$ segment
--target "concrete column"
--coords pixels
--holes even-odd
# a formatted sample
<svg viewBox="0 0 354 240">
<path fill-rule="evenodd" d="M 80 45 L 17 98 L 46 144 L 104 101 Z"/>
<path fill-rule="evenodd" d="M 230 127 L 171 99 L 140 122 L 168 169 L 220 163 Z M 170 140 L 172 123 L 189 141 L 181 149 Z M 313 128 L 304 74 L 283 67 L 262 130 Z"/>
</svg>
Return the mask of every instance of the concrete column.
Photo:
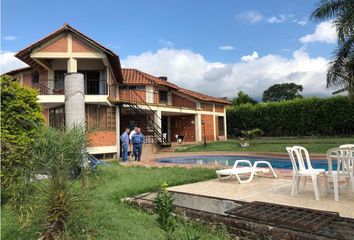
<svg viewBox="0 0 354 240">
<path fill-rule="evenodd" d="M 195 130 L 196 142 L 201 142 L 202 140 L 202 129 L 201 118 L 201 114 L 196 114 L 195 117 Z"/>
<path fill-rule="evenodd" d="M 161 110 L 157 109 L 154 116 L 154 120 L 156 127 L 157 125 L 157 129 L 161 135 L 162 133 L 162 123 Z"/>
<path fill-rule="evenodd" d="M 77 72 L 77 59 L 73 58 L 69 58 L 67 64 L 67 72 L 70 73 Z"/>
<path fill-rule="evenodd" d="M 80 125 L 85 126 L 85 107 L 84 84 L 84 78 L 83 74 L 79 73 L 70 73 L 65 76 L 64 82 L 65 80 L 65 110 L 66 124 L 66 128 L 71 128 L 75 125 Z"/>
<path fill-rule="evenodd" d="M 116 139 L 117 153 L 117 157 L 119 160 L 120 152 L 120 134 L 121 136 L 120 129 L 120 106 L 116 106 Z"/>
<path fill-rule="evenodd" d="M 226 109 L 224 106 L 224 130 L 225 140 L 227 140 L 227 124 L 226 113 Z"/>
<path fill-rule="evenodd" d="M 146 86 L 145 89 L 146 93 L 146 97 L 145 101 L 148 103 L 154 103 L 154 90 L 153 86 Z"/>
<path fill-rule="evenodd" d="M 215 110 L 215 104 L 213 104 L 213 123 L 214 137 L 214 141 L 218 140 L 217 139 L 217 137 L 216 134 L 217 136 L 216 131 L 217 133 L 216 128 L 216 122 L 215 117 L 216 119 Z"/>
</svg>

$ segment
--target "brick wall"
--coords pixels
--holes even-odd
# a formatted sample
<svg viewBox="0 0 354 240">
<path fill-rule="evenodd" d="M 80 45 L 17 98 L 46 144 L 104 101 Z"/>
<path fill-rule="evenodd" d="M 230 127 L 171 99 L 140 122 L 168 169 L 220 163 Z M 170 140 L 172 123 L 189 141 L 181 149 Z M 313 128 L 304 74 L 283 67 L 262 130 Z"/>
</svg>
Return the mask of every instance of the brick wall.
<svg viewBox="0 0 354 240">
<path fill-rule="evenodd" d="M 196 107 L 196 103 L 193 101 L 186 98 L 180 96 L 173 93 L 172 94 L 172 104 L 173 106 L 182 107 L 190 108 L 195 109 Z"/>
<path fill-rule="evenodd" d="M 60 38 L 48 45 L 39 50 L 39 52 L 67 52 L 68 48 L 67 39 L 67 35 L 64 36 Z"/>
<path fill-rule="evenodd" d="M 76 37 L 73 36 L 72 39 L 72 51 L 75 52 L 96 52 L 96 50 L 91 47 L 81 40 Z"/>
<path fill-rule="evenodd" d="M 131 90 L 127 89 L 120 89 L 119 92 L 119 96 L 120 100 L 132 102 L 139 103 L 141 103 L 146 100 L 146 94 L 145 90 L 135 90 L 135 92 Z"/>
<path fill-rule="evenodd" d="M 213 109 L 213 104 L 203 103 L 202 102 L 201 107 L 203 111 L 211 111 L 212 113 Z"/>
<path fill-rule="evenodd" d="M 218 139 L 219 133 L 219 126 L 218 128 L 219 124 L 218 126 L 219 121 L 218 120 L 218 116 L 215 116 L 215 120 L 216 134 L 217 139 Z"/>
<path fill-rule="evenodd" d="M 88 138 L 90 147 L 110 146 L 112 146 L 116 145 L 116 132 L 114 131 L 95 131 L 97 132 L 92 132 L 88 134 Z"/>
<path fill-rule="evenodd" d="M 215 104 L 215 112 L 219 112 L 223 113 L 224 111 L 224 105 L 219 105 Z"/>
<path fill-rule="evenodd" d="M 172 116 L 170 117 L 171 135 L 171 140 L 175 142 L 175 136 L 176 134 L 181 135 L 185 137 L 184 140 L 186 142 L 192 142 L 196 141 L 195 134 L 195 125 L 194 120 L 195 122 L 195 116 L 193 115 L 189 115 L 185 116 Z"/>
<path fill-rule="evenodd" d="M 24 73 L 22 76 L 23 86 L 32 87 L 32 76 L 31 72 L 26 72 L 28 73 Z"/>
<path fill-rule="evenodd" d="M 205 125 L 205 132 L 206 140 L 209 141 L 213 141 L 214 139 L 214 135 L 213 118 L 215 116 L 211 115 L 201 115 L 201 120 L 204 121 Z M 202 128 L 202 137 L 204 140 L 204 138 L 203 125 Z"/>
</svg>

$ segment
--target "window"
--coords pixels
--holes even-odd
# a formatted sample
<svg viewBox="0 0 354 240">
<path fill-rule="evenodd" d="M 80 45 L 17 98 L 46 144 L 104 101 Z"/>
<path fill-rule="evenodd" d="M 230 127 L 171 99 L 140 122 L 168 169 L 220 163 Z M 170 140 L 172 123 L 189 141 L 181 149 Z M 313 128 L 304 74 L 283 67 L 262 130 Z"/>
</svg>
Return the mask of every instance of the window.
<svg viewBox="0 0 354 240">
<path fill-rule="evenodd" d="M 159 102 L 165 104 L 167 103 L 168 99 L 168 91 L 160 90 L 159 93 Z"/>
<path fill-rule="evenodd" d="M 143 85 L 138 85 L 136 86 L 120 86 L 120 89 L 124 90 L 128 89 L 133 90 L 145 90 L 145 86 Z"/>
<path fill-rule="evenodd" d="M 86 89 L 86 94 L 98 95 L 100 92 L 99 93 L 100 85 L 100 73 L 97 71 L 86 71 L 88 72 L 83 72 L 83 73 L 85 76 L 87 82 Z"/>
<path fill-rule="evenodd" d="M 39 83 L 39 75 L 38 71 L 34 71 L 33 73 L 32 71 L 32 79 L 31 77 L 32 84 L 36 84 Z"/>
</svg>

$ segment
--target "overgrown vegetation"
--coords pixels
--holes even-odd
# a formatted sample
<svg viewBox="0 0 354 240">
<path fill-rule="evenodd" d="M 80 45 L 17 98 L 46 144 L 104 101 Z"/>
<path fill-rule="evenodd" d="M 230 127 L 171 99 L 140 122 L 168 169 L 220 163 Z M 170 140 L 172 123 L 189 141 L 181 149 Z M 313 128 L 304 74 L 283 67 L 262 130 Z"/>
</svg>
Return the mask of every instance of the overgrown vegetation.
<svg viewBox="0 0 354 240">
<path fill-rule="evenodd" d="M 40 107 L 36 101 L 37 92 L 32 89 L 23 87 L 10 77 L 8 76 L 1 76 L 1 111 L 0 115 L 1 119 L 1 187 L 8 187 L 19 178 L 22 173 L 22 171 L 28 167 L 28 162 L 32 157 L 30 149 L 31 149 L 38 135 L 37 129 L 42 126 L 44 119 Z"/>
<path fill-rule="evenodd" d="M 324 136 L 331 135 L 354 135 L 354 106 L 349 103 L 346 98 L 342 96 L 328 98 L 314 98 L 296 99 L 287 101 L 260 103 L 255 105 L 247 104 L 231 107 L 227 111 L 228 136 L 240 136 L 242 131 L 257 128 L 262 129 L 264 136 L 313 136 L 320 135 Z"/>
<path fill-rule="evenodd" d="M 77 240 L 86 239 L 127 239 L 148 240 L 165 239 L 165 231 L 161 229 L 156 221 L 156 215 L 152 215 L 121 202 L 122 198 L 147 192 L 159 190 L 162 182 L 166 182 L 170 186 L 172 186 L 215 178 L 215 171 L 210 169 L 194 168 L 195 169 L 175 168 L 161 168 L 125 167 L 112 162 L 111 166 L 104 166 L 99 168 L 97 175 L 90 175 L 89 179 L 90 183 L 90 189 L 87 193 L 87 201 L 83 207 L 78 207 L 67 224 L 68 238 Z M 18 219 L 8 208 L 2 208 L 1 239 L 38 239 L 38 233 L 41 228 L 40 223 L 23 228 L 19 224 Z M 208 240 L 228 239 L 228 235 L 225 229 L 218 226 L 207 228 L 199 223 L 195 222 L 177 222 L 178 225 L 173 234 L 173 239 L 182 239 L 186 236 L 199 236 L 199 239 Z M 79 190 L 81 187 L 81 181 L 75 181 L 74 184 Z"/>
<path fill-rule="evenodd" d="M 75 179 L 81 179 L 86 174 L 85 163 L 87 155 L 86 152 L 86 136 L 83 128 L 77 127 L 64 131 L 43 126 L 40 130 L 37 138 L 32 147 L 32 158 L 27 160 L 27 167 L 20 179 L 22 180 L 11 186 L 11 197 L 8 203 L 8 207 L 14 211 L 20 218 L 21 226 L 28 226 L 39 223 L 41 224 L 40 230 L 42 239 L 62 239 L 67 237 L 67 231 L 66 226 L 76 209 L 83 205 L 84 199 L 83 188 L 80 188 L 78 184 L 75 184 Z"/>
</svg>

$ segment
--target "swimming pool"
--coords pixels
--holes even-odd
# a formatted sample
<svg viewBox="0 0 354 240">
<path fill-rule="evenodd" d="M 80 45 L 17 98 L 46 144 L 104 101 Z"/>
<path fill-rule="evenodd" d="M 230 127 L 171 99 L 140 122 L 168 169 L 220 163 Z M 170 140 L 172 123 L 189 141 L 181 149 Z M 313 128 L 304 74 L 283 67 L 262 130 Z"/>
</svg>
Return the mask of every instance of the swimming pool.
<svg viewBox="0 0 354 240">
<path fill-rule="evenodd" d="M 195 156 L 188 156 L 172 157 L 160 158 L 155 161 L 161 163 L 184 164 L 189 164 L 212 165 L 223 165 L 230 166 L 234 165 L 235 161 L 238 160 L 245 159 L 250 160 L 252 164 L 256 161 L 269 161 L 274 168 L 285 169 L 292 169 L 292 165 L 289 158 L 277 158 L 256 156 L 228 155 L 199 155 Z M 316 160 L 311 161 L 311 163 L 313 168 L 320 168 L 328 170 L 328 165 L 327 160 L 323 159 Z M 336 166 L 333 166 L 333 169 L 336 169 Z M 244 164 L 240 164 L 241 167 Z"/>
</svg>

